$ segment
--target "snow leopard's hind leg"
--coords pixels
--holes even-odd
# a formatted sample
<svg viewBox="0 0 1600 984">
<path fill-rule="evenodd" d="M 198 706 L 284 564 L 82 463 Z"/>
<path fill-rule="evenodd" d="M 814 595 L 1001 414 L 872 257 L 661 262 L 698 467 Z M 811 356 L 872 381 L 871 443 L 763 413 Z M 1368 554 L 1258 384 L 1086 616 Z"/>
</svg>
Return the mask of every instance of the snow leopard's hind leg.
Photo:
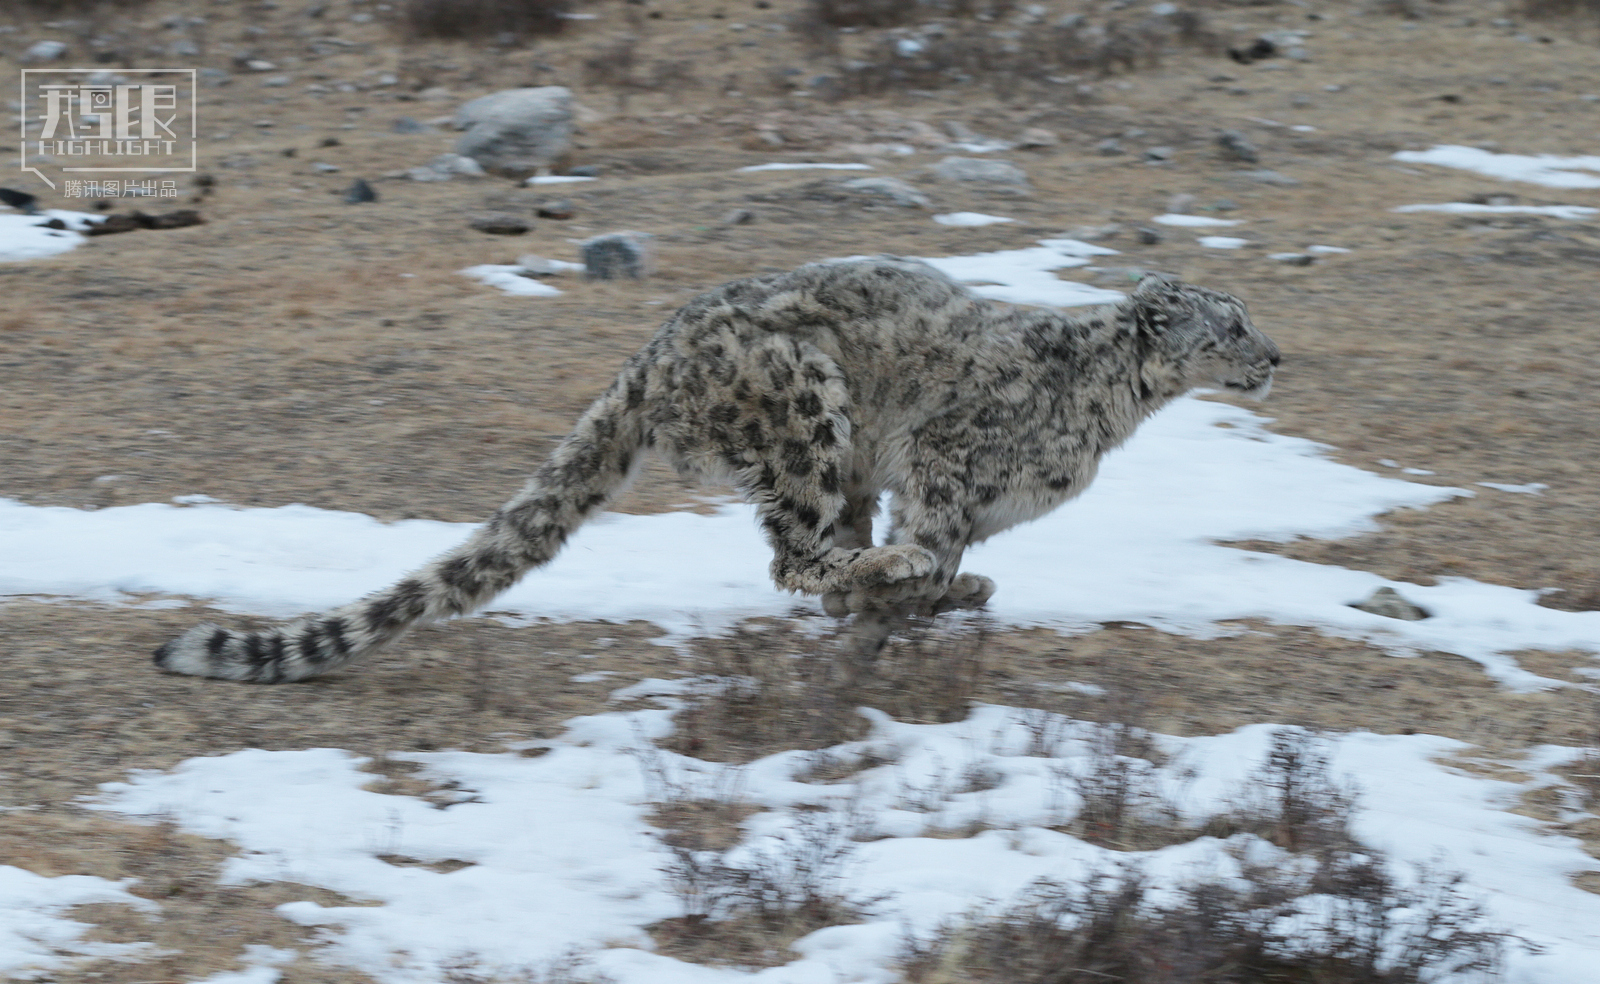
<svg viewBox="0 0 1600 984">
<path fill-rule="evenodd" d="M 678 384 L 683 391 L 704 388 L 708 394 L 693 423 L 676 421 L 655 430 L 656 446 L 677 464 L 692 463 L 709 455 L 757 508 L 760 522 L 774 554 L 770 573 L 778 587 L 801 593 L 818 595 L 871 588 L 928 575 L 935 565 L 931 553 L 915 545 L 875 546 L 870 543 L 872 498 L 851 485 L 852 425 L 849 393 L 837 364 L 819 348 L 788 335 L 772 334 L 741 345 L 738 377 L 713 384 L 687 367 Z"/>
</svg>

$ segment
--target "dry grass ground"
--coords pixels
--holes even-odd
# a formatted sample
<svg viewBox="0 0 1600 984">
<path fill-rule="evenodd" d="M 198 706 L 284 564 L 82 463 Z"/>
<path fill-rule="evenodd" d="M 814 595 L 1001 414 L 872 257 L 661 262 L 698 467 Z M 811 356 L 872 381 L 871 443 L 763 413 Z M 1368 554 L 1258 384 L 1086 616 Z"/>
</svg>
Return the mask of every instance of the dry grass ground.
<svg viewBox="0 0 1600 984">
<path fill-rule="evenodd" d="M 1511 193 L 1525 203 L 1600 204 L 1596 190 L 1559 191 L 1391 161 L 1394 150 L 1460 142 L 1525 153 L 1593 153 L 1600 131 L 1594 79 L 1595 31 L 1582 20 L 1491 26 L 1507 9 L 1489 0 L 1408 5 L 1412 18 L 1346 4 L 1203 7 L 1210 27 L 1227 44 L 1284 27 L 1311 31 L 1309 62 L 1275 58 L 1245 66 L 1189 46 L 1142 70 L 996 94 L 980 84 L 829 103 L 789 85 L 831 70 L 789 26 L 798 1 L 592 2 L 561 36 L 501 49 L 473 42 L 406 41 L 375 5 L 336 0 L 315 20 L 298 4 L 148 2 L 101 22 L 148 66 L 148 46 L 194 35 L 202 64 L 235 72 L 229 85 L 202 90 L 202 168 L 217 178 L 199 227 L 102 237 L 54 259 L 0 268 L 0 494 L 29 503 L 93 508 L 201 492 L 244 505 L 308 504 L 393 518 L 479 519 L 505 497 L 669 309 L 716 282 L 824 257 L 876 251 L 936 255 L 1015 247 L 1083 225 L 1142 224 L 1178 194 L 1235 202 L 1250 249 L 1203 250 L 1181 231 L 1152 246 L 1118 235 L 1119 264 L 1167 271 L 1242 295 L 1286 356 L 1268 411 L 1282 431 L 1326 442 L 1341 461 L 1386 472 L 1379 459 L 1430 469 L 1437 484 L 1546 482 L 1541 497 L 1479 489 L 1475 498 L 1384 517 L 1380 532 L 1347 540 L 1248 545 L 1416 582 L 1449 575 L 1552 592 L 1549 605 L 1600 608 L 1594 516 L 1599 513 L 1600 230 L 1593 221 L 1391 214 L 1393 206 Z M 154 940 L 181 953 L 145 965 L 90 964 L 56 978 L 107 982 L 196 977 L 228 965 L 246 941 L 310 946 L 270 910 L 286 888 L 219 889 L 211 876 L 225 849 L 161 829 L 120 827 L 73 804 L 102 781 L 236 748 L 335 745 L 378 758 L 391 749 L 497 748 L 508 739 L 547 736 L 633 678 L 695 672 L 644 624 L 504 627 L 478 619 L 420 632 L 368 667 L 298 687 L 250 688 L 152 674 L 144 654 L 200 614 L 16 601 L 0 610 L 0 807 L 0 860 L 41 872 L 143 877 L 135 893 L 160 895 L 165 923 L 103 910 L 80 916 L 117 938 Z M 1142 694 L 1151 728 L 1193 734 L 1259 721 L 1449 734 L 1505 756 L 1534 743 L 1595 740 L 1581 691 L 1505 694 L 1468 661 L 1438 653 L 1404 660 L 1302 628 L 1244 624 L 1239 635 L 1202 642 L 1125 624 L 1067 641 L 1044 631 L 994 633 L 973 696 L 1073 708 L 1047 685 L 1069 679 Z M 444 116 L 465 98 L 518 84 L 572 83 L 586 108 L 573 163 L 599 165 L 602 181 L 523 190 L 497 180 L 419 183 L 382 177 L 450 149 L 451 132 L 391 133 L 394 118 Z M 912 179 L 942 211 L 996 211 L 1018 222 L 975 230 L 934 226 L 924 212 L 842 198 L 819 172 L 731 173 L 764 160 L 861 160 L 837 145 L 903 140 L 953 121 L 1003 139 L 1037 125 L 1060 135 L 1058 146 L 1007 153 L 1032 175 L 1031 196 L 996 196 L 924 179 L 943 150 L 875 158 L 878 173 Z M 573 239 L 619 228 L 655 233 L 661 268 L 642 284 L 564 283 L 561 298 L 509 298 L 453 271 L 533 253 L 573 260 Z M 557 196 L 573 201 L 576 216 L 510 239 L 470 231 L 466 219 L 488 208 L 524 211 Z M 1256 183 L 1215 150 L 1221 129 L 1241 129 L 1293 187 Z M 582 87 L 583 65 L 629 36 L 643 74 L 622 85 Z M 691 490 L 652 471 L 621 508 L 649 512 L 685 503 Z M 25 19 L 0 39 L 0 66 L 9 71 L 32 39 L 93 33 Z M 1313 242 L 1354 248 L 1302 269 L 1265 258 Z M 1528 653 L 1527 668 L 1569 681 L 1586 655 Z M 293 84 L 275 88 L 231 61 L 242 53 L 277 60 Z M 378 203 L 348 207 L 336 195 L 356 176 L 374 182 Z M 344 975 L 303 960 L 284 973 L 290 983 Z M 1140 149 L 1172 146 L 1172 164 L 1143 164 Z M 163 18 L 199 13 L 206 27 L 167 29 Z M 1093 148 L 1117 136 L 1131 153 L 1107 158 Z M 618 672 L 601 684 L 570 681 L 595 668 Z M 722 223 L 738 207 L 756 214 L 747 226 Z"/>
</svg>

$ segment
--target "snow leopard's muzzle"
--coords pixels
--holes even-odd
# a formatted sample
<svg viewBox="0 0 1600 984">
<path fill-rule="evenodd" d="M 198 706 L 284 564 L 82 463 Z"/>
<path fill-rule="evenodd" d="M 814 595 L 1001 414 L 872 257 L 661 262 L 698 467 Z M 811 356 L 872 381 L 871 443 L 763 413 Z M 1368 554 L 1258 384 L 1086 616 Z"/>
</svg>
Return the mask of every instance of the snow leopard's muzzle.
<svg viewBox="0 0 1600 984">
<path fill-rule="evenodd" d="M 1275 370 L 1282 358 L 1276 345 L 1264 336 L 1258 334 L 1254 340 L 1262 351 L 1257 359 L 1246 366 L 1234 377 L 1223 380 L 1224 388 L 1256 400 L 1264 399 L 1271 390 Z"/>
</svg>

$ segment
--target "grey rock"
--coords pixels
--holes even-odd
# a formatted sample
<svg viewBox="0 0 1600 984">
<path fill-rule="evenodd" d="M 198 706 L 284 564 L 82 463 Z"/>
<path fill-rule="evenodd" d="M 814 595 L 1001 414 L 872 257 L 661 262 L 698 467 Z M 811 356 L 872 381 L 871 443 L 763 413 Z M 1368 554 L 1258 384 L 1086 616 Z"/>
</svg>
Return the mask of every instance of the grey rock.
<svg viewBox="0 0 1600 984">
<path fill-rule="evenodd" d="M 1146 164 L 1163 164 L 1171 162 L 1175 156 L 1173 148 L 1166 146 L 1158 146 L 1145 149 L 1142 156 Z"/>
<path fill-rule="evenodd" d="M 431 132 L 432 128 L 414 118 L 407 116 L 403 116 L 394 121 L 391 127 L 391 132 L 402 134 L 417 134 Z"/>
<path fill-rule="evenodd" d="M 586 280 L 644 279 L 648 274 L 652 263 L 652 236 L 646 233 L 627 231 L 600 235 L 583 241 L 580 246 Z"/>
<path fill-rule="evenodd" d="M 1059 145 L 1059 138 L 1055 133 L 1047 129 L 1034 127 L 1026 129 L 1021 133 L 1016 142 L 1016 146 L 1021 149 L 1039 149 L 1053 147 Z"/>
<path fill-rule="evenodd" d="M 555 163 L 570 152 L 573 123 L 573 101 L 571 91 L 561 85 L 507 90 L 472 100 L 462 105 L 455 114 L 455 126 L 465 131 L 456 142 L 456 153 L 474 159 L 488 171 L 510 177 L 526 178 Z"/>
<path fill-rule="evenodd" d="M 1107 138 L 1098 142 L 1094 148 L 1097 153 L 1102 156 L 1118 156 L 1126 153 L 1126 151 L 1120 142 L 1115 138 Z"/>
<path fill-rule="evenodd" d="M 1164 240 L 1160 231 L 1151 227 L 1147 227 L 1141 226 L 1136 229 L 1136 234 L 1140 243 L 1144 245 L 1158 245 Z"/>
<path fill-rule="evenodd" d="M 955 157 L 947 157 L 933 167 L 932 172 L 940 181 L 969 182 L 1024 188 L 1029 184 L 1027 173 L 1014 163 L 1005 160 Z"/>
<path fill-rule="evenodd" d="M 1268 258 L 1285 265 L 1303 267 L 1312 265 L 1316 260 L 1316 255 L 1307 253 L 1286 252 L 1270 254 Z"/>
<path fill-rule="evenodd" d="M 569 220 L 575 215 L 575 209 L 571 201 L 566 199 L 555 199 L 542 202 L 536 206 L 535 213 L 537 217 L 558 220 Z"/>
<path fill-rule="evenodd" d="M 533 225 L 523 216 L 505 212 L 495 212 L 479 215 L 471 219 L 469 224 L 472 229 L 489 234 L 498 235 L 521 235 L 527 233 Z"/>
<path fill-rule="evenodd" d="M 1417 621 L 1431 617 L 1431 613 L 1407 600 L 1392 588 L 1385 586 L 1377 589 L 1367 598 L 1362 601 L 1351 604 L 1350 607 L 1385 617 L 1409 621 Z"/>
<path fill-rule="evenodd" d="M 321 173 L 334 173 L 341 170 L 340 166 L 325 162 L 314 162 L 310 165 L 314 171 Z"/>
<path fill-rule="evenodd" d="M 292 81 L 290 77 L 286 75 L 278 75 L 269 77 L 263 81 L 263 87 L 287 87 Z"/>
<path fill-rule="evenodd" d="M 379 199 L 377 193 L 364 179 L 356 179 L 347 190 L 344 196 L 344 202 L 348 204 L 355 204 L 375 202 Z"/>
<path fill-rule="evenodd" d="M 1066 231 L 1066 237 L 1086 242 L 1096 242 L 1116 238 L 1122 231 L 1123 227 L 1117 223 L 1109 223 L 1102 225 L 1082 225 L 1074 227 Z"/>
<path fill-rule="evenodd" d="M 230 84 L 232 80 L 232 75 L 226 71 L 209 67 L 202 67 L 197 74 L 200 83 L 209 87 L 220 87 Z"/>
<path fill-rule="evenodd" d="M 425 166 L 411 168 L 406 172 L 414 181 L 446 181 L 457 177 L 476 178 L 485 176 L 485 171 L 474 158 L 452 153 L 437 155 Z"/>
<path fill-rule="evenodd" d="M 756 218 L 755 213 L 748 209 L 735 209 L 724 215 L 722 219 L 722 223 L 728 225 L 744 225 L 753 223 Z"/>
<path fill-rule="evenodd" d="M 1233 130 L 1221 131 L 1215 140 L 1222 156 L 1226 159 L 1247 163 L 1257 163 L 1260 158 L 1257 148 L 1240 132 Z"/>
<path fill-rule="evenodd" d="M 1258 183 L 1286 187 L 1293 187 L 1301 184 L 1299 180 L 1272 170 L 1253 170 L 1238 172 L 1239 176 Z"/>
<path fill-rule="evenodd" d="M 890 177 L 864 177 L 847 180 L 839 183 L 838 187 L 857 194 L 886 199 L 896 205 L 904 207 L 926 208 L 930 203 L 929 196 L 902 180 Z"/>
<path fill-rule="evenodd" d="M 577 177 L 587 177 L 596 178 L 600 176 L 601 170 L 599 166 L 595 165 L 579 165 L 567 169 L 567 175 Z"/>
<path fill-rule="evenodd" d="M 66 54 L 68 47 L 66 43 L 53 40 L 41 40 L 28 47 L 24 52 L 21 59 L 25 63 L 41 63 L 59 60 Z"/>
</svg>

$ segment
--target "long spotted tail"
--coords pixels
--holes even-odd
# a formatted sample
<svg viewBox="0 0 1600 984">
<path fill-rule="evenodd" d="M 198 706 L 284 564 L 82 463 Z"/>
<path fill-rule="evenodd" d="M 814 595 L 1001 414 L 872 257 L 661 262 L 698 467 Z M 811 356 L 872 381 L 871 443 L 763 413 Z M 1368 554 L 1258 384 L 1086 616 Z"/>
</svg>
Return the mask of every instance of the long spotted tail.
<svg viewBox="0 0 1600 984">
<path fill-rule="evenodd" d="M 625 375 L 581 417 L 576 427 L 522 489 L 463 544 L 395 584 L 352 604 L 255 632 L 239 632 L 203 623 L 154 651 L 156 666 L 177 673 L 263 683 L 294 681 L 322 674 L 359 658 L 391 642 L 419 622 L 468 613 L 514 585 L 526 571 L 551 561 L 573 532 L 625 486 L 645 439 L 640 415 L 625 406 L 636 401 L 642 381 Z"/>
</svg>

